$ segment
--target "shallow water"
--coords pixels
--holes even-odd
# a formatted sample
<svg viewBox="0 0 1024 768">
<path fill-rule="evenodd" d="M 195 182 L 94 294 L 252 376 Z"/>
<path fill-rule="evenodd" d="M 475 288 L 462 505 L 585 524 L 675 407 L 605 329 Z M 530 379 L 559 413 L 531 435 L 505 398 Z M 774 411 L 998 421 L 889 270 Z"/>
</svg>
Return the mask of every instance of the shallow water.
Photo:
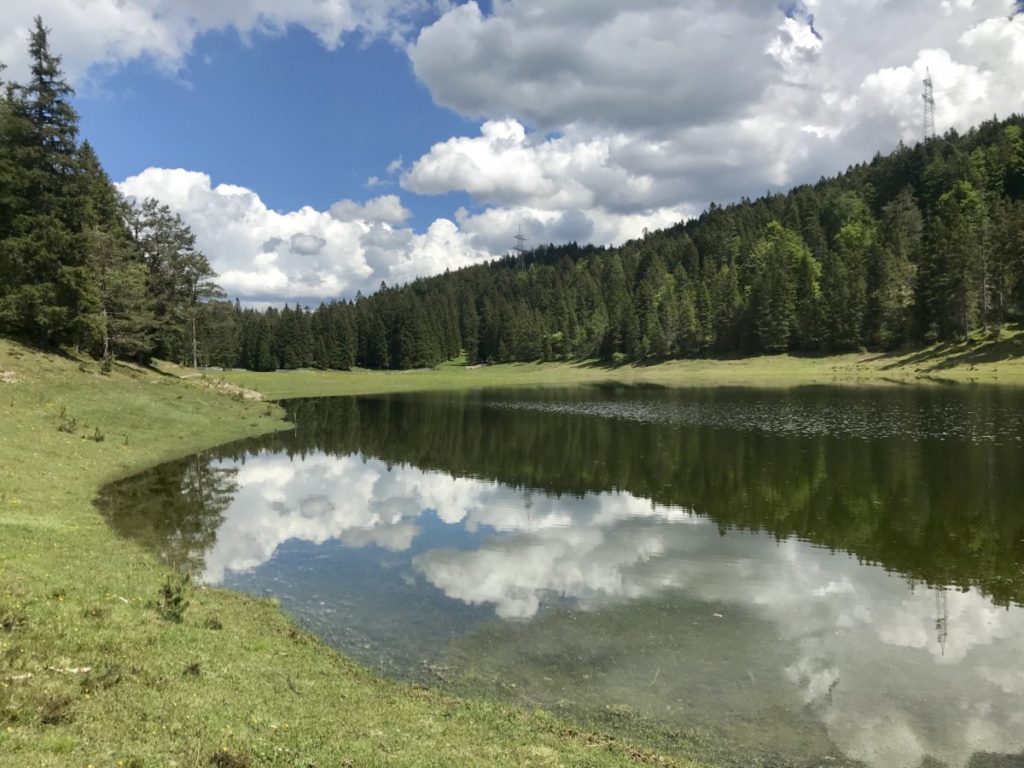
<svg viewBox="0 0 1024 768">
<path fill-rule="evenodd" d="M 677 390 L 611 387 L 305 400 L 288 403 L 296 429 L 168 464 L 106 488 L 100 504 L 118 531 L 145 541 L 169 561 L 213 583 L 280 598 L 284 607 L 335 646 L 386 673 L 543 706 L 664 749 L 732 764 L 918 766 L 1019 765 L 1024 748 L 1024 394 L 991 388 L 736 390 Z"/>
</svg>

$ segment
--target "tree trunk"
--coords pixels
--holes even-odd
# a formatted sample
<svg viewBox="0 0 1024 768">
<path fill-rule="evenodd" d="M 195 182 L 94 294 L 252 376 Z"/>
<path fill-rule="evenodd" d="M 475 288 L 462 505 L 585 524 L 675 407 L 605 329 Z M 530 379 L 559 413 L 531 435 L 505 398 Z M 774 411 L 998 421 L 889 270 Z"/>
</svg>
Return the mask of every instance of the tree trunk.
<svg viewBox="0 0 1024 768">
<path fill-rule="evenodd" d="M 108 320 L 108 314 L 105 305 L 102 310 L 103 338 L 103 360 L 105 361 L 110 359 L 110 344 Z"/>
<path fill-rule="evenodd" d="M 988 256 L 987 251 L 984 251 L 982 257 L 982 324 L 985 331 L 989 331 L 989 273 Z"/>
<path fill-rule="evenodd" d="M 968 299 L 966 292 L 963 301 L 963 315 L 964 337 L 965 342 L 970 340 L 970 319 Z"/>
<path fill-rule="evenodd" d="M 196 315 L 194 310 L 191 317 L 192 343 L 192 368 L 198 369 L 197 341 L 196 328 Z"/>
</svg>

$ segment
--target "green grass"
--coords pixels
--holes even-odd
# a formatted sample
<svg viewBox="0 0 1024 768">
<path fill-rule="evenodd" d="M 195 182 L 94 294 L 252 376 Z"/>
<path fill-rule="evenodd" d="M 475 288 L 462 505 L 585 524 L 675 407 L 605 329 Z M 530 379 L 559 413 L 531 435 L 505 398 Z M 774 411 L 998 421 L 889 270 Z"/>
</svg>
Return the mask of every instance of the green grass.
<svg viewBox="0 0 1024 768">
<path fill-rule="evenodd" d="M 782 387 L 822 384 L 854 385 L 936 383 L 944 382 L 983 383 L 1024 386 L 1024 331 L 1006 331 L 998 338 L 978 338 L 969 343 L 945 344 L 911 352 L 887 354 L 875 353 L 851 353 L 827 356 L 776 355 L 729 359 L 708 359 L 672 361 L 650 366 L 604 366 L 591 363 L 522 363 L 470 368 L 450 362 L 428 370 L 386 372 L 357 370 L 350 372 L 299 371 L 264 373 L 233 371 L 216 374 L 225 381 L 262 392 L 268 399 L 329 395 L 343 395 L 484 387 L 568 385 L 604 381 L 658 384 L 668 386 L 737 386 Z"/>
<path fill-rule="evenodd" d="M 380 679 L 296 628 L 274 603 L 220 590 L 186 586 L 181 594 L 188 603 L 177 622 L 173 602 L 179 586 L 149 552 L 113 534 L 91 503 L 102 483 L 169 458 L 282 426 L 279 408 L 197 381 L 121 366 L 102 376 L 95 363 L 45 355 L 0 339 L 0 766 L 312 766 L 591 765 L 676 764 L 651 752 L 582 733 L 543 712 L 530 712 L 483 699 L 466 700 Z M 381 389 L 392 382 L 415 381 L 415 376 L 358 374 L 362 387 Z M 556 368 L 530 376 L 561 376 Z"/>
</svg>

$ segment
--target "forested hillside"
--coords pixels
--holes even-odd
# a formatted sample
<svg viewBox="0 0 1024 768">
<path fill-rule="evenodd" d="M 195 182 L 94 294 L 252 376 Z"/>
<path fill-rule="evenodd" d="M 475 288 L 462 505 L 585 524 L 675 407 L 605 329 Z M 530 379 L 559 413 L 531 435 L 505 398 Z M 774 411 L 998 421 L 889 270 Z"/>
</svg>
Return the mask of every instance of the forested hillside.
<svg viewBox="0 0 1024 768">
<path fill-rule="evenodd" d="M 75 345 L 107 358 L 164 356 L 183 363 L 269 370 L 280 368 L 407 368 L 431 365 L 464 352 L 468 362 L 552 359 L 653 360 L 711 354 L 894 348 L 968 337 L 978 331 L 994 331 L 1024 315 L 1024 116 L 988 122 L 962 136 L 954 132 L 880 157 L 816 184 L 708 210 L 698 218 L 611 249 L 573 244 L 549 247 L 446 274 L 311 308 L 247 309 L 225 300 L 189 229 L 172 211 L 152 200 L 129 204 L 119 197 L 87 142 L 79 145 L 70 89 L 48 49 L 43 23 L 38 22 L 31 43 L 32 77 L 28 85 L 8 84 L 0 114 L 0 332 L 44 345 Z"/>
<path fill-rule="evenodd" d="M 264 370 L 307 366 L 401 368 L 429 365 L 465 351 L 468 362 L 596 358 L 611 361 L 666 359 L 715 353 L 885 349 L 963 338 L 979 330 L 995 331 L 1024 313 L 1024 118 L 1016 116 L 894 152 L 819 183 L 723 207 L 713 205 L 699 218 L 612 249 L 576 245 L 548 246 L 526 254 L 379 291 L 372 296 L 319 306 L 316 310 L 220 311 L 206 343 L 210 363 Z"/>
</svg>

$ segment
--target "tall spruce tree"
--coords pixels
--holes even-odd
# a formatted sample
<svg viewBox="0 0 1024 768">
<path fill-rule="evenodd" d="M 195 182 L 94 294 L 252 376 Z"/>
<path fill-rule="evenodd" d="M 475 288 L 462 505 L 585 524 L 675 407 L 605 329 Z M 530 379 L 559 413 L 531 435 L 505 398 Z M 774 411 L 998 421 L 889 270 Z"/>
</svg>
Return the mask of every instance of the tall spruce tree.
<svg viewBox="0 0 1024 768">
<path fill-rule="evenodd" d="M 88 317 L 89 321 L 86 326 L 98 346 L 101 358 L 108 365 L 117 357 L 141 361 L 147 358 L 152 348 L 153 317 L 150 308 L 151 304 L 147 291 L 147 274 L 132 245 L 116 234 L 95 226 L 86 231 L 85 245 L 90 275 L 90 287 L 95 309 Z"/>
<path fill-rule="evenodd" d="M 910 188 L 905 188 L 883 208 L 879 238 L 872 251 L 868 279 L 868 337 L 872 344 L 889 349 L 906 341 L 911 331 L 917 269 L 921 256 L 923 220 Z"/>
<path fill-rule="evenodd" d="M 143 361 L 152 349 L 153 317 L 145 267 L 125 222 L 128 206 L 109 179 L 90 144 L 86 140 L 79 150 L 79 172 L 76 178 L 85 238 L 84 247 L 87 276 L 84 306 L 79 310 L 77 323 L 90 345 L 108 363 L 119 356 Z"/>
<path fill-rule="evenodd" d="M 754 341 L 757 349 L 768 352 L 783 351 L 788 348 L 796 319 L 796 305 L 795 274 L 799 260 L 809 256 L 798 237 L 774 220 L 768 225 L 765 235 L 755 246 L 748 260 L 748 267 L 751 271 L 749 303 Z"/>
<path fill-rule="evenodd" d="M 78 116 L 70 102 L 73 91 L 61 71 L 60 58 L 49 51 L 48 30 L 37 16 L 30 37 L 30 79 L 26 85 L 9 85 L 6 91 L 2 112 L 4 152 L 0 164 L 0 173 L 5 189 L 0 195 L 0 273 L 5 276 L 6 288 L 0 296 L 0 329 L 37 341 L 42 346 L 81 342 L 79 316 L 84 309 L 88 281 L 81 214 L 83 206 L 72 181 L 79 169 L 77 153 Z"/>
<path fill-rule="evenodd" d="M 981 249 L 983 245 L 981 234 L 984 226 L 983 198 L 969 181 L 960 181 L 939 197 L 922 262 L 922 274 L 918 295 L 927 339 L 968 338 L 979 318 L 982 277 Z"/>
</svg>

